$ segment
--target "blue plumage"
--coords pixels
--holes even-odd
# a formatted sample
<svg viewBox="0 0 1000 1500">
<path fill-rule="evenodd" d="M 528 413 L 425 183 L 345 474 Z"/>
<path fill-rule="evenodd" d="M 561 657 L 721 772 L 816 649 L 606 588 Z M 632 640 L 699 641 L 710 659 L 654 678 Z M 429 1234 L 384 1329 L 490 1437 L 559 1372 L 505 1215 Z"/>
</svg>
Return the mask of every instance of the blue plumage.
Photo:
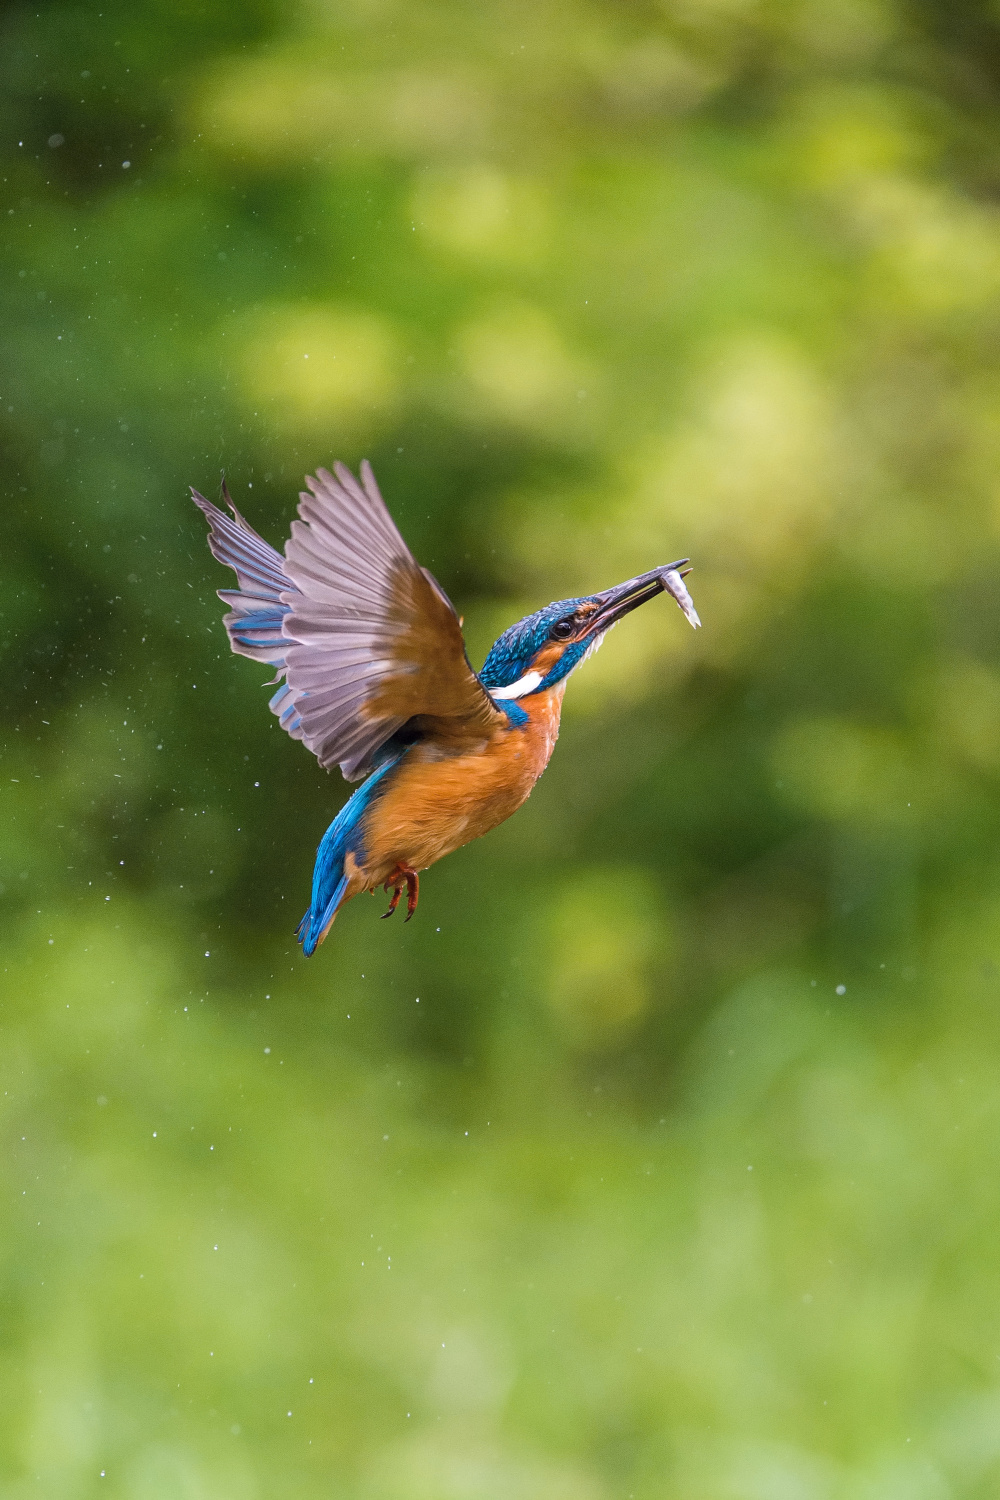
<svg viewBox="0 0 1000 1500">
<path fill-rule="evenodd" d="M 307 957 L 312 955 L 334 915 L 347 887 L 349 877 L 345 872 L 345 861 L 349 852 L 360 864 L 364 857 L 364 816 L 374 799 L 383 788 L 383 782 L 403 756 L 397 755 L 372 773 L 343 806 L 325 833 L 318 848 L 314 870 L 311 905 L 298 926 L 297 935 Z"/>
<path fill-rule="evenodd" d="M 479 676 L 481 682 L 489 689 L 508 687 L 525 675 L 535 657 L 549 639 L 552 626 L 558 619 L 572 614 L 584 600 L 569 599 L 555 602 L 529 615 L 506 630 L 491 647 Z"/>
<path fill-rule="evenodd" d="M 266 652 L 274 656 L 276 663 L 283 663 L 287 642 L 282 633 L 282 621 L 289 607 L 278 602 L 263 608 L 251 610 L 245 613 L 237 612 L 237 618 L 232 628 L 231 635 L 234 642 L 241 646 L 252 649 L 255 654 Z"/>
<path fill-rule="evenodd" d="M 585 596 L 555 602 L 533 613 L 506 630 L 490 650 L 479 678 L 488 689 L 502 689 L 516 682 L 527 673 L 537 655 L 551 638 L 552 627 L 556 622 L 573 616 L 584 606 L 599 607 L 600 596 Z M 589 638 L 567 644 L 561 657 L 543 677 L 535 690 L 542 691 L 554 686 L 570 674 L 594 646 L 594 640 Z M 503 706 L 514 723 L 519 723 L 517 705 L 504 701 Z"/>
<path fill-rule="evenodd" d="M 301 719 L 293 696 L 287 682 L 283 682 L 277 691 L 269 701 L 269 708 L 277 716 L 282 727 L 295 738 L 301 727 Z"/>
</svg>

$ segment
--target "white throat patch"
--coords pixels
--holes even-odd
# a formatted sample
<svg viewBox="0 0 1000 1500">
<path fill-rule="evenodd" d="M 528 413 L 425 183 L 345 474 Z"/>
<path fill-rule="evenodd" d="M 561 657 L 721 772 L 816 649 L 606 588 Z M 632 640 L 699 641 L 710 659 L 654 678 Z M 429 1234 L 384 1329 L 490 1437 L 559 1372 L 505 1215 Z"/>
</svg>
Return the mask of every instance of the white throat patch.
<svg viewBox="0 0 1000 1500">
<path fill-rule="evenodd" d="M 502 688 L 491 688 L 487 690 L 495 700 L 508 700 L 517 699 L 534 691 L 543 680 L 541 674 L 536 671 L 531 671 L 510 686 Z"/>
</svg>

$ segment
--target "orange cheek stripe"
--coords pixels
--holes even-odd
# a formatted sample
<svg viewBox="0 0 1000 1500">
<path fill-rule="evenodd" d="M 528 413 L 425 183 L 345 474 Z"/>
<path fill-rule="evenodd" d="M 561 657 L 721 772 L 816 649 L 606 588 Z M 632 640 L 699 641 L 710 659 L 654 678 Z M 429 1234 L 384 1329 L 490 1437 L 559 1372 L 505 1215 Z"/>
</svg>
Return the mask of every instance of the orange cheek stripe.
<svg viewBox="0 0 1000 1500">
<path fill-rule="evenodd" d="M 552 642 L 543 647 L 534 659 L 531 665 L 533 670 L 538 671 L 543 679 L 561 659 L 566 649 L 566 645 L 558 642 Z"/>
</svg>

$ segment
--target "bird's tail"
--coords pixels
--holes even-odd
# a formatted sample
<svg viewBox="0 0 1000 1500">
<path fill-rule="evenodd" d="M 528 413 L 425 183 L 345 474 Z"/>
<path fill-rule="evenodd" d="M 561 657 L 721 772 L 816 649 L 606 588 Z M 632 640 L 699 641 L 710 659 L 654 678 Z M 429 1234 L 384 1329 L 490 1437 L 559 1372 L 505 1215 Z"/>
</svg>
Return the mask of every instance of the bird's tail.
<svg viewBox="0 0 1000 1500">
<path fill-rule="evenodd" d="M 349 877 L 344 873 L 335 886 L 332 894 L 324 907 L 317 912 L 315 904 L 303 915 L 295 934 L 302 946 L 305 957 L 310 957 L 326 936 L 346 893 Z"/>
<path fill-rule="evenodd" d="M 311 956 L 325 937 L 340 907 L 348 897 L 350 878 L 345 867 L 349 852 L 355 861 L 363 859 L 364 837 L 364 814 L 397 762 L 391 760 L 371 774 L 347 801 L 327 830 L 318 848 L 314 869 L 311 905 L 298 926 L 296 934 L 306 957 Z"/>
</svg>

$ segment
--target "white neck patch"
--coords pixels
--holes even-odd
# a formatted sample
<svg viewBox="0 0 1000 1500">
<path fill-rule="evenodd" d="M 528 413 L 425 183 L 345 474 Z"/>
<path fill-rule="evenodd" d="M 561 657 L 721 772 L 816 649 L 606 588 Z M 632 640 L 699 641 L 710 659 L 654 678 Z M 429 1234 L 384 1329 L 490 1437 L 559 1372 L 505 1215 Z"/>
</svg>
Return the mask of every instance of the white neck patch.
<svg viewBox="0 0 1000 1500">
<path fill-rule="evenodd" d="M 491 688 L 487 690 L 495 700 L 508 700 L 517 699 L 534 691 L 543 680 L 541 674 L 536 671 L 531 671 L 510 686 L 502 688 Z"/>
</svg>

